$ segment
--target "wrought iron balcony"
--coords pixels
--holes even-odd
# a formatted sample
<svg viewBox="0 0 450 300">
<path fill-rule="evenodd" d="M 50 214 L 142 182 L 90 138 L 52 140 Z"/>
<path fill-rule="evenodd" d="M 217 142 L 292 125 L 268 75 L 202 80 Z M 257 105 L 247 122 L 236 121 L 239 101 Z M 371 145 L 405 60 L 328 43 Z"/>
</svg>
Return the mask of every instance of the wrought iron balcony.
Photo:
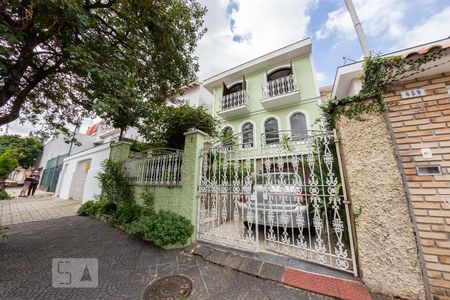
<svg viewBox="0 0 450 300">
<path fill-rule="evenodd" d="M 288 76 L 272 80 L 262 85 L 262 97 L 261 102 L 264 107 L 269 108 L 277 107 L 281 105 L 293 104 L 296 102 L 300 101 L 300 92 L 298 88 L 296 77 L 293 74 Z"/>
<path fill-rule="evenodd" d="M 248 113 L 249 111 L 247 106 L 248 102 L 248 95 L 245 89 L 237 92 L 226 95 L 222 97 L 221 106 L 221 111 L 218 112 L 219 115 L 224 118 L 233 117 L 244 114 Z"/>
<path fill-rule="evenodd" d="M 247 104 L 248 99 L 248 95 L 246 91 L 242 90 L 237 92 L 223 96 L 221 105 L 222 111 L 231 109 L 242 106 L 246 106 Z"/>
</svg>

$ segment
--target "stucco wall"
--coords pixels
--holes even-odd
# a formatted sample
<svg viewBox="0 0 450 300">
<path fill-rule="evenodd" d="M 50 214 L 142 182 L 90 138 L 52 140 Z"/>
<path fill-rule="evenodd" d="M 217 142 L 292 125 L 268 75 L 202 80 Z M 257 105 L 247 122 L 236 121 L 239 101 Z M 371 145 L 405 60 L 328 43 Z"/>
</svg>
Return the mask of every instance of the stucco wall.
<svg viewBox="0 0 450 300">
<path fill-rule="evenodd" d="M 189 219 L 194 226 L 193 238 L 197 237 L 197 218 L 198 212 L 197 189 L 200 173 L 200 152 L 203 147 L 205 134 L 195 131 L 186 134 L 186 140 L 183 157 L 183 162 L 181 168 L 181 187 L 148 186 L 147 187 L 154 196 L 154 210 L 167 210 L 176 213 Z M 119 160 L 118 157 L 123 157 L 125 146 L 120 149 L 113 146 L 110 157 L 114 156 L 115 160 Z M 146 186 L 134 186 L 137 203 L 142 204 L 141 196 Z"/>
<path fill-rule="evenodd" d="M 371 292 L 411 299 L 425 299 L 424 285 L 418 257 L 417 246 L 409 213 L 406 195 L 400 172 L 398 168 L 384 115 L 365 115 L 363 122 L 341 118 L 337 127 L 341 142 L 344 167 L 349 195 L 354 213 L 362 212 L 355 220 L 356 241 L 358 252 L 358 259 L 361 278 L 369 288 Z"/>
<path fill-rule="evenodd" d="M 103 161 L 109 158 L 110 152 L 110 142 L 87 150 L 68 157 L 64 161 L 63 168 L 60 174 L 56 191 L 56 195 L 64 199 L 69 199 L 71 195 L 73 179 L 78 163 L 87 160 L 91 160 L 91 164 L 87 174 L 84 189 L 83 196 L 81 200 L 82 203 L 92 199 L 95 195 L 99 195 L 101 191 L 97 177 L 98 174 L 101 170 L 101 165 Z"/>
</svg>

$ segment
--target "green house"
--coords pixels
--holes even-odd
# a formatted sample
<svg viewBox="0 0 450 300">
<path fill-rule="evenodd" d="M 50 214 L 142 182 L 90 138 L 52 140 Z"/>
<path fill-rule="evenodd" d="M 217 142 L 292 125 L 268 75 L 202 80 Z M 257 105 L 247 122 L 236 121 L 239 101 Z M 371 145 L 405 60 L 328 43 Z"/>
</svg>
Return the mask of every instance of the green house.
<svg viewBox="0 0 450 300">
<path fill-rule="evenodd" d="M 317 121 L 320 116 L 319 105 L 321 101 L 311 54 L 312 45 L 311 39 L 307 38 L 223 72 L 205 80 L 204 85 L 214 95 L 213 115 L 221 121 L 222 131 L 228 136 L 235 135 L 239 145 L 257 155 L 262 144 L 277 144 L 287 136 L 291 139 L 300 139 L 310 131 L 320 129 Z"/>
</svg>

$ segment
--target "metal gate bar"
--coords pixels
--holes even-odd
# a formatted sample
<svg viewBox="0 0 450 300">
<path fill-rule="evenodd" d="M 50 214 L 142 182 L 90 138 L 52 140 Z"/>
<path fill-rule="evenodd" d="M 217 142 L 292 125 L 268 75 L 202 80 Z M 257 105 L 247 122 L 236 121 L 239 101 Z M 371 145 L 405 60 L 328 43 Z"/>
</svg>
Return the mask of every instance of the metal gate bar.
<svg viewBox="0 0 450 300">
<path fill-rule="evenodd" d="M 312 131 L 303 133 L 287 131 L 280 131 L 266 135 L 261 134 L 260 149 L 253 148 L 257 144 L 252 138 L 249 144 L 248 134 L 244 140 L 240 134 L 221 141 L 202 151 L 201 168 L 202 172 L 199 187 L 199 239 L 253 251 L 271 251 L 335 268 L 357 275 L 356 262 L 348 203 L 346 198 L 336 133 L 329 131 Z"/>
</svg>

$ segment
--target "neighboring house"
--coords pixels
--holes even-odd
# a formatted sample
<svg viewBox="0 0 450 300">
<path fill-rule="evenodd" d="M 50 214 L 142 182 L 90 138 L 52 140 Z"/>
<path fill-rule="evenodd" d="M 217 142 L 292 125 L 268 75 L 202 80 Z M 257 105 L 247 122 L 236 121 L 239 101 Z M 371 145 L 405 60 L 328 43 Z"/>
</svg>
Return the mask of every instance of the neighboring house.
<svg viewBox="0 0 450 300">
<path fill-rule="evenodd" d="M 78 200 L 82 203 L 93 198 L 95 195 L 99 195 L 101 191 L 97 177 L 98 174 L 101 170 L 101 165 L 103 161 L 109 158 L 112 142 L 108 142 L 78 153 L 64 159 L 63 166 L 59 179 L 55 194 L 59 197 L 65 199 L 74 199 Z"/>
<path fill-rule="evenodd" d="M 230 135 L 240 133 L 240 142 L 247 148 L 253 149 L 256 157 L 261 144 L 261 138 L 264 133 L 264 143 L 278 143 L 283 134 L 298 136 L 306 134 L 308 130 L 318 129 L 316 121 L 320 116 L 319 108 L 320 98 L 311 53 L 311 39 L 308 38 L 245 63 L 205 80 L 204 85 L 214 96 L 214 104 L 213 115 L 222 122 L 222 131 Z"/>
<path fill-rule="evenodd" d="M 186 86 L 182 88 L 183 94 L 178 97 L 177 98 L 193 107 L 202 106 L 206 108 L 208 112 L 212 113 L 213 103 L 213 97 L 203 85 L 201 82 L 195 81 Z"/>
<path fill-rule="evenodd" d="M 43 150 L 37 160 L 36 166 L 41 175 L 40 186 L 41 189 L 45 189 L 54 193 L 57 183 L 57 182 L 61 169 L 63 158 L 90 148 L 94 147 L 94 139 L 88 135 L 77 133 L 76 138 L 80 145 L 73 143 L 66 143 L 62 135 L 55 136 L 50 140 L 45 143 Z"/>
<path fill-rule="evenodd" d="M 424 280 L 429 284 L 427 288 L 432 299 L 448 299 L 450 295 L 450 203 L 449 199 L 450 189 L 450 38 L 384 55 L 388 56 L 399 55 L 405 60 L 422 59 L 426 57 L 436 57 L 434 61 L 427 63 L 418 70 L 406 74 L 385 93 L 384 101 L 389 109 L 378 128 L 374 128 L 375 121 L 371 121 L 372 126 L 368 131 L 385 132 L 387 123 L 390 135 L 386 140 L 393 141 L 393 154 L 397 157 L 400 171 L 406 187 L 411 216 L 418 245 L 419 256 L 422 262 Z M 338 68 L 331 97 L 341 98 L 357 94 L 361 89 L 361 77 L 363 70 L 363 62 L 358 62 Z M 386 204 L 392 214 L 392 199 L 386 198 Z M 384 150 L 389 151 L 391 141 Z M 395 199 L 395 202 L 401 203 L 402 199 Z M 381 183 L 385 189 L 386 180 Z M 381 217 L 377 223 L 383 223 Z M 374 135 L 380 140 L 380 135 Z M 407 264 L 404 260 L 401 264 Z"/>
<path fill-rule="evenodd" d="M 120 129 L 113 128 L 112 126 L 108 124 L 104 121 L 101 121 L 89 127 L 86 134 L 94 138 L 94 143 L 98 145 L 109 142 L 114 141 L 118 141 L 120 134 Z M 137 129 L 132 127 L 124 131 L 122 139 L 126 139 L 133 140 L 133 141 L 142 139 L 138 133 Z"/>
</svg>

